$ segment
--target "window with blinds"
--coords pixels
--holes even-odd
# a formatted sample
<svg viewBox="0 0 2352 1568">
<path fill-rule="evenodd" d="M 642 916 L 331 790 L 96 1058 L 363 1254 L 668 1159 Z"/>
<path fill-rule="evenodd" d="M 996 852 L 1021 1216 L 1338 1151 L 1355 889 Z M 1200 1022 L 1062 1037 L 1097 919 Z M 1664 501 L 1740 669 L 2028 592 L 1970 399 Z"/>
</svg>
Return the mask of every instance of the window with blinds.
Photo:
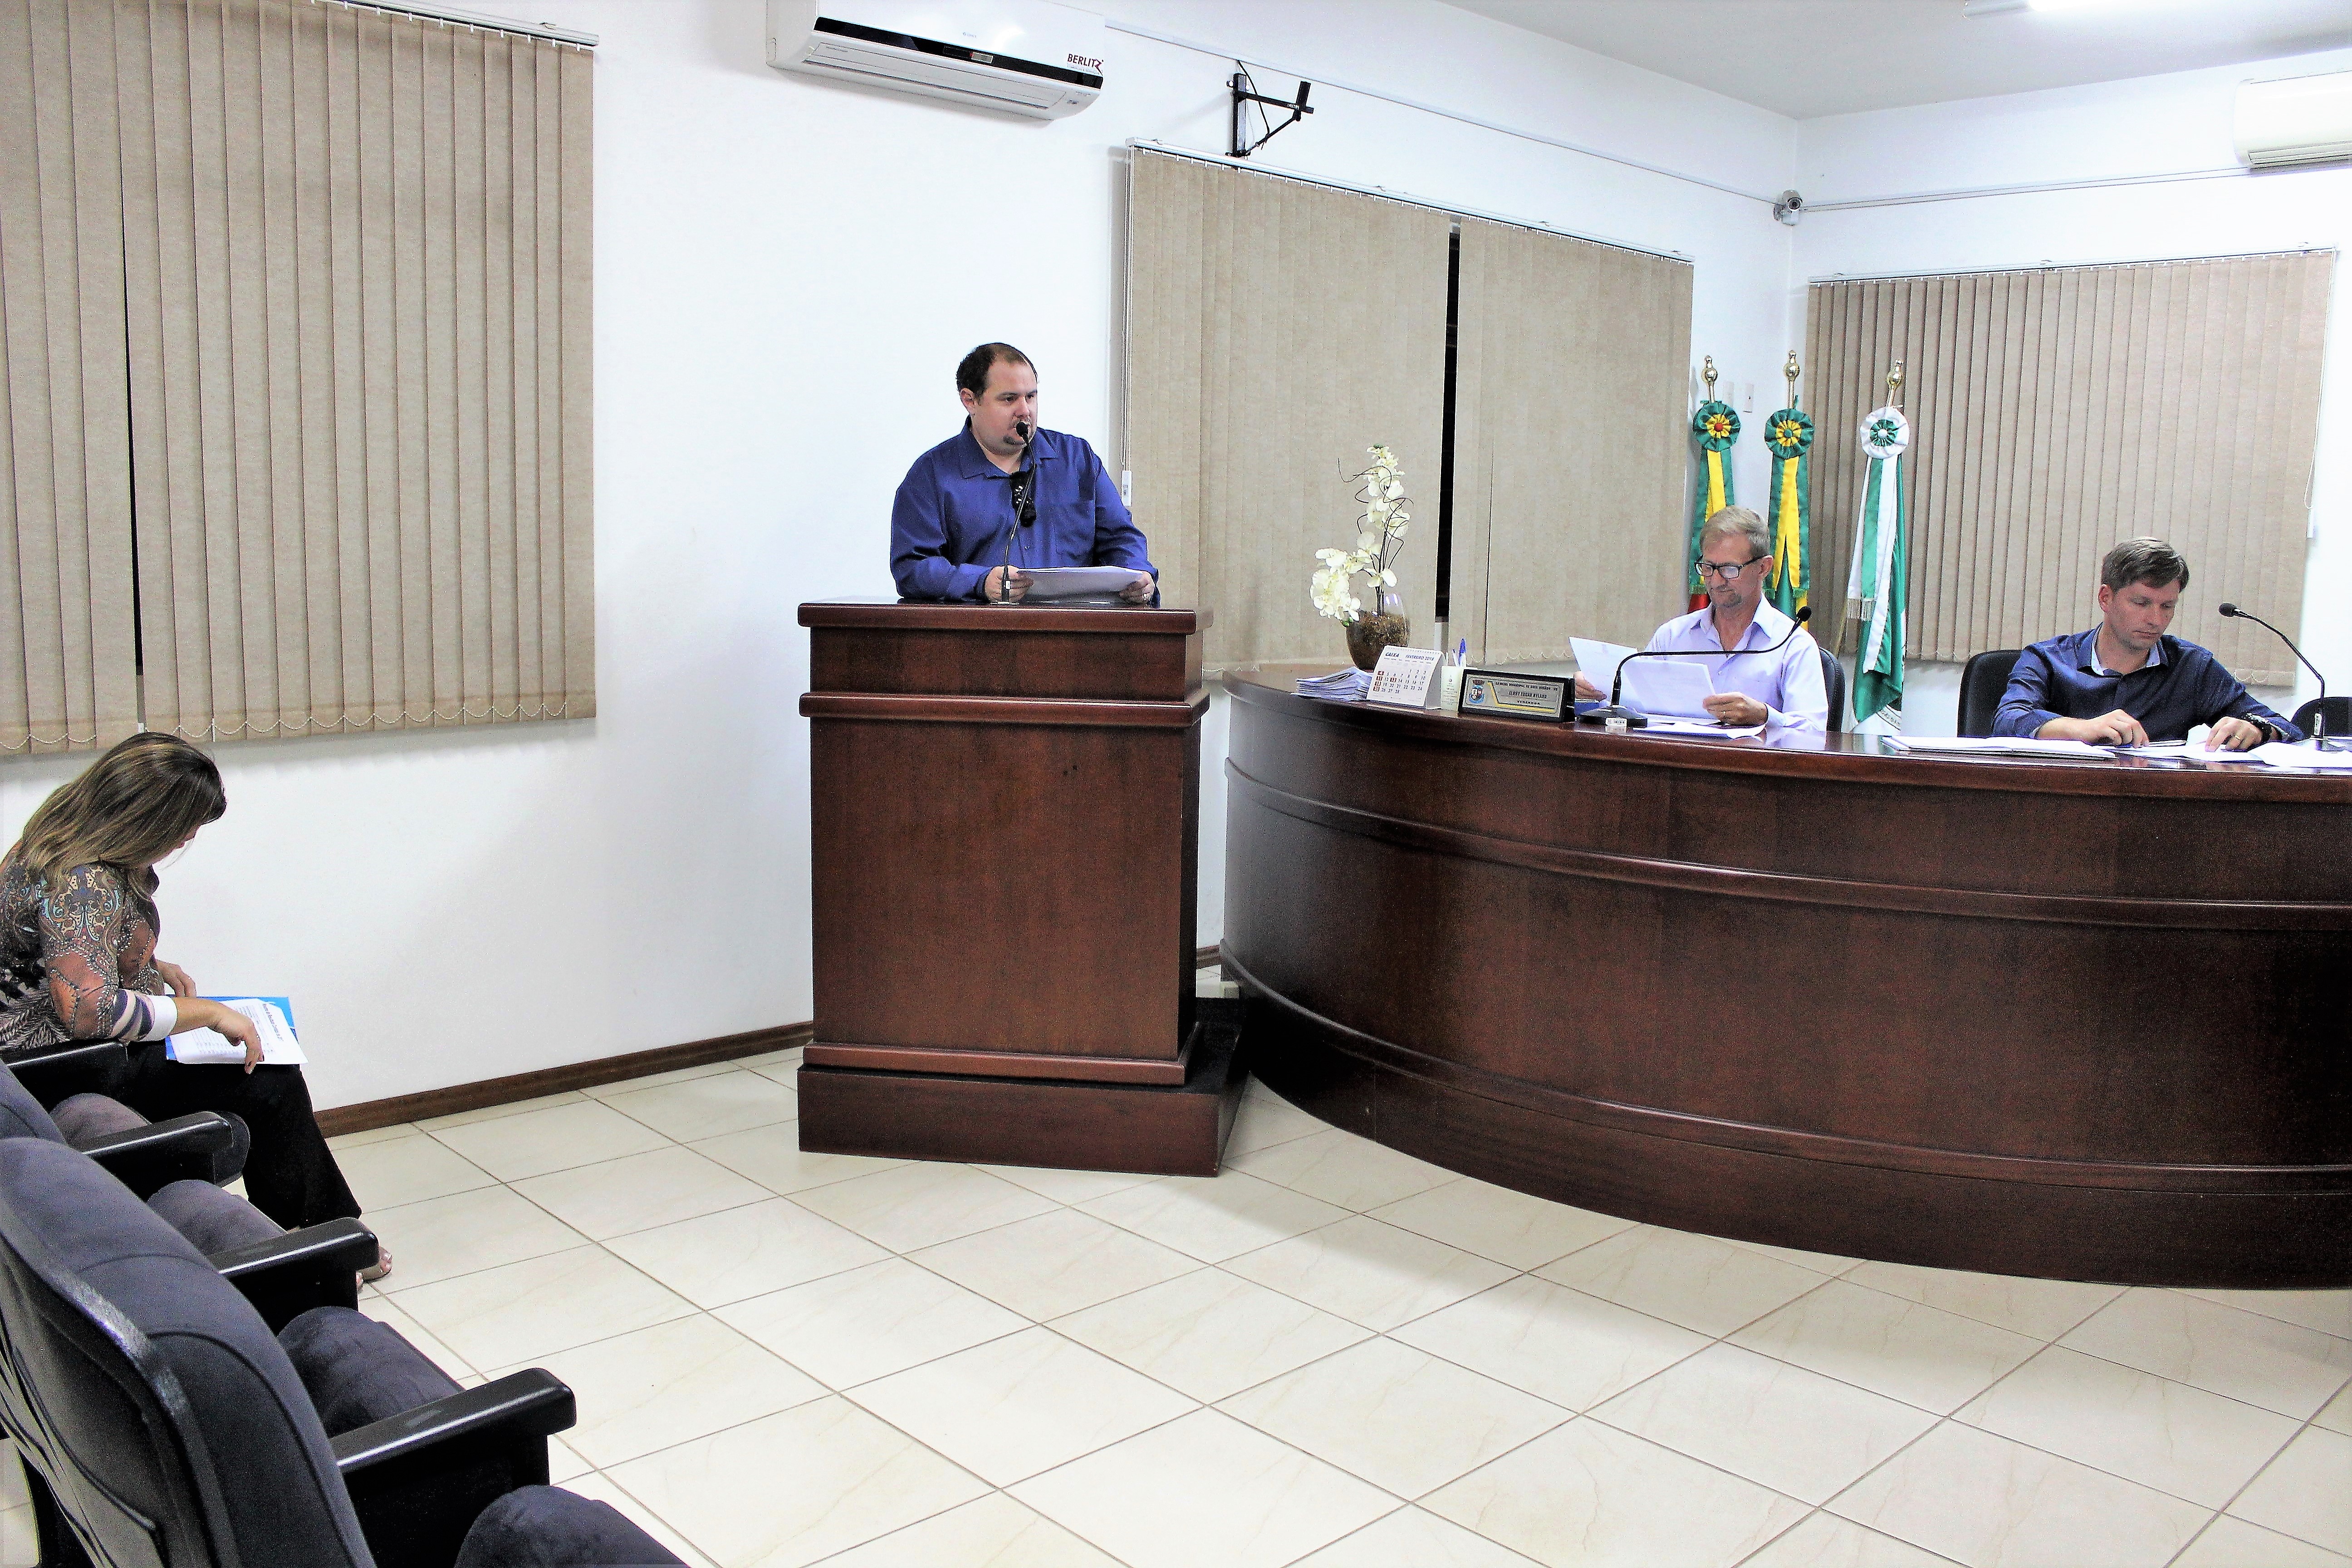
<svg viewBox="0 0 2352 1568">
<path fill-rule="evenodd" d="M 1909 657 L 1957 662 L 1981 649 L 2011 648 L 2092 624 L 2100 559 L 2116 542 L 2146 534 L 2168 539 L 2188 557 L 2193 580 L 2173 629 L 2212 650 L 2243 680 L 2266 685 L 2293 679 L 2293 662 L 2274 638 L 2217 616 L 2220 600 L 2242 600 L 2296 635 L 2302 605 L 2323 347 L 2335 253 L 2320 251 L 2190 260 L 1829 282 L 1810 288 L 1808 405 L 1821 431 L 1813 456 L 1813 516 L 1822 563 L 1812 597 L 1819 624 L 1839 625 L 1864 467 L 1856 435 L 1863 414 L 1885 402 L 1887 369 L 1900 359 L 1913 442 L 1905 460 L 1909 504 Z"/>
<path fill-rule="evenodd" d="M 590 459 L 590 55 L 574 46 L 309 0 L 0 0 L 0 105 L 29 104 L 38 156 L 0 163 L 0 300 L 7 304 L 8 492 L 19 556 L 16 595 L 0 628 L 0 744 L 17 750 L 106 745 L 139 723 L 208 740 L 586 716 L 594 705 Z"/>
</svg>

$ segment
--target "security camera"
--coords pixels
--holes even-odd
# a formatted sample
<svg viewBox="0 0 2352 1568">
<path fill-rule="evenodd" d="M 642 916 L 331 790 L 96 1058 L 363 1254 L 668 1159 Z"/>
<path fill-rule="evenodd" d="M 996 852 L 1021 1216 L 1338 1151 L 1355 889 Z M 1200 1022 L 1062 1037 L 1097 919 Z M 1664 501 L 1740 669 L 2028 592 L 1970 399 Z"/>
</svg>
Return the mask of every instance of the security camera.
<svg viewBox="0 0 2352 1568">
<path fill-rule="evenodd" d="M 1777 221 L 1786 226 L 1796 226 L 1804 208 L 1804 198 L 1797 190 L 1785 190 L 1774 205 L 1773 215 Z"/>
</svg>

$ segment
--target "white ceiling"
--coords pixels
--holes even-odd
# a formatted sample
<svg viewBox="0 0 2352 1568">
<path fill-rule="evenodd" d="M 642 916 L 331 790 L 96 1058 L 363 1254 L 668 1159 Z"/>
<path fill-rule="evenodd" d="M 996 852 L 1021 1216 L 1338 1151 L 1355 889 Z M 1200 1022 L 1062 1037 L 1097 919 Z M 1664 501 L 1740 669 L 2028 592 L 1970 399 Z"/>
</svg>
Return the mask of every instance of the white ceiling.
<svg viewBox="0 0 2352 1568">
<path fill-rule="evenodd" d="M 2017 11 L 1969 18 L 1958 0 L 1449 0 L 1471 11 L 1792 117 L 1806 118 L 2105 81 L 2352 47 L 2352 0 L 2111 0 L 2070 10 Z"/>
</svg>

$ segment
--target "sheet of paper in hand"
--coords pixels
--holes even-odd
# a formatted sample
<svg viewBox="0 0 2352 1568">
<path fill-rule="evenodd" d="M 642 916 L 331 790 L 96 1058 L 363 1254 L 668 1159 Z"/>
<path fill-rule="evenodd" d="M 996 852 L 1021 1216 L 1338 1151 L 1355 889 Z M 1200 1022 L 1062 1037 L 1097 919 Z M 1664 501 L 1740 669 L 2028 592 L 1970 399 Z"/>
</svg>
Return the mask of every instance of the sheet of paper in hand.
<svg viewBox="0 0 2352 1568">
<path fill-rule="evenodd" d="M 1026 597 L 1032 601 L 1118 594 L 1139 575 L 1133 569 L 1112 567 L 1085 567 L 1054 568 L 1038 567 L 1025 569 L 1033 582 Z"/>
<path fill-rule="evenodd" d="M 264 1048 L 263 1065 L 305 1065 L 308 1058 L 294 1033 L 289 998 L 280 997 L 210 997 L 253 1021 Z M 173 1060 L 184 1065 L 243 1064 L 243 1047 L 211 1028 L 203 1028 L 173 1037 L 167 1044 L 167 1053 Z"/>
</svg>

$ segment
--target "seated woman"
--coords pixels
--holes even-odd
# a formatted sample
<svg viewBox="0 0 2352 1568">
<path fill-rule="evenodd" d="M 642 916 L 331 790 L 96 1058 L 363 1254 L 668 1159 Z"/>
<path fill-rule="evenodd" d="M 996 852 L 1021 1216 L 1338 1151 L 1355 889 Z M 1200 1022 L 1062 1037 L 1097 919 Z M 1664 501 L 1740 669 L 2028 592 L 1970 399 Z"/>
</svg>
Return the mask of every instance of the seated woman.
<svg viewBox="0 0 2352 1568">
<path fill-rule="evenodd" d="M 244 1176 L 251 1203 L 278 1226 L 291 1230 L 362 1212 L 319 1131 L 300 1068 L 260 1065 L 261 1047 L 251 1022 L 222 1004 L 202 998 L 185 971 L 154 957 L 160 924 L 155 867 L 226 811 L 219 770 L 201 751 L 179 737 L 147 731 L 121 742 L 40 805 L 0 864 L 0 1056 L 73 1039 L 119 1039 L 129 1047 L 127 1064 L 101 1091 L 154 1121 L 204 1110 L 234 1114 L 247 1123 L 252 1140 Z M 207 1026 L 245 1048 L 245 1067 L 180 1065 L 166 1058 L 166 1037 Z M 363 1278 L 379 1279 L 390 1268 L 388 1253 Z"/>
</svg>

